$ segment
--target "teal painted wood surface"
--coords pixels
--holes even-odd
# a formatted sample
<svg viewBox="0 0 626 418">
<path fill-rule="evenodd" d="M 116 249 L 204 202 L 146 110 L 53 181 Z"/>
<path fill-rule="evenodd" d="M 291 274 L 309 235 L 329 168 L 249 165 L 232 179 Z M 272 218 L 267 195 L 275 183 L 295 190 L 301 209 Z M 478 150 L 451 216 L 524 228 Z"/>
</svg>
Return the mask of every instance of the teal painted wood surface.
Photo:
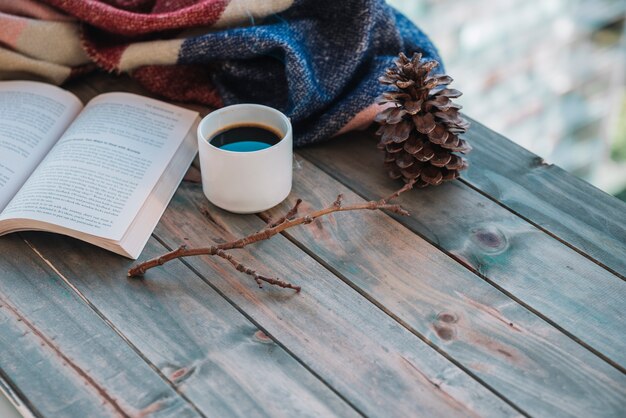
<svg viewBox="0 0 626 418">
<path fill-rule="evenodd" d="M 257 271 L 271 273 L 305 287 L 300 294 L 270 287 L 260 291 L 249 277 L 243 276 L 219 260 L 207 257 L 193 257 L 186 260 L 204 279 L 243 310 L 272 336 L 366 416 L 405 417 L 414 415 L 447 417 L 472 415 L 493 416 L 517 415 L 516 411 L 487 389 L 388 316 L 279 234 L 269 240 L 233 253 L 244 263 L 255 267 Z M 178 246 L 183 238 L 188 245 L 200 245 L 208 240 L 220 242 L 258 230 L 265 224 L 257 217 L 230 214 L 209 204 L 202 193 L 200 185 L 183 184 L 179 189 L 155 231 L 156 236 L 170 247 Z"/>
<path fill-rule="evenodd" d="M 460 182 L 453 182 L 437 187 L 412 191 L 411 199 L 404 200 L 405 208 L 413 214 L 409 217 L 396 217 L 399 221 L 443 250 L 473 271 L 578 339 L 623 370 L 626 366 L 626 334 L 623 327 L 626 322 L 626 282 L 479 193 Z M 387 195 L 398 187 L 398 183 L 388 178 L 384 171 L 380 170 L 381 156 L 373 144 L 371 137 L 361 134 L 340 138 L 320 146 L 303 149 L 301 154 L 362 196 L 372 199 Z"/>
<path fill-rule="evenodd" d="M 465 181 L 499 203 L 509 208 L 608 268 L 626 280 L 626 203 L 610 196 L 586 182 L 569 174 L 557 166 L 548 164 L 534 154 L 485 127 L 476 121 L 472 121 L 472 129 L 467 133 L 474 149 L 468 156 L 470 167 L 462 176 Z"/>
<path fill-rule="evenodd" d="M 31 418 L 34 416 L 30 409 L 25 405 L 24 401 L 13 389 L 8 382 L 0 374 L 0 415 L 4 418 Z"/>
<path fill-rule="evenodd" d="M 463 180 L 437 188 L 413 192 L 401 199 L 414 216 L 399 220 L 380 213 L 343 213 L 233 253 L 263 273 L 281 276 L 304 286 L 301 294 L 270 287 L 263 290 L 219 259 L 191 258 L 151 270 L 143 281 L 125 277 L 130 261 L 66 237 L 37 233 L 0 237 L 0 383 L 35 416 L 51 417 L 118 416 L 428 416 L 622 416 L 626 408 L 624 354 L 625 339 L 624 206 L 478 125 L 471 133 L 476 150 L 469 156 L 473 165 Z M 362 196 L 378 197 L 399 186 L 385 178 L 372 138 L 360 132 L 301 152 L 309 162 L 297 158 L 295 194 L 308 199 L 308 205 L 326 203 L 347 187 Z M 182 243 L 205 245 L 259 229 L 264 224 L 259 217 L 232 215 L 208 205 L 197 184 L 182 185 L 141 258 L 146 258 Z M 104 91 L 146 92 L 129 78 L 95 74 L 68 86 L 84 101 Z M 347 199 L 358 198 L 347 190 Z"/>
<path fill-rule="evenodd" d="M 125 278 L 132 261 L 78 241 L 55 235 L 26 233 L 28 240 L 97 310 L 107 317 L 113 326 L 155 366 L 166 379 L 208 417 L 313 417 L 328 416 L 349 417 L 358 416 L 357 412 L 240 313 L 221 296 L 179 261 L 152 271 L 146 280 Z M 142 255 L 143 260 L 164 252 L 164 247 L 152 238 Z"/>
<path fill-rule="evenodd" d="M 161 417 L 197 417 L 201 415 L 145 363 L 139 355 L 86 304 L 17 236 L 0 238 L 0 351 L 0 364 L 4 379 L 25 402 L 25 406 L 38 416 L 61 417 L 85 417 L 136 416 L 158 411 Z"/>
<path fill-rule="evenodd" d="M 620 417 L 623 413 L 626 396 L 626 375 L 589 351 L 537 316 L 530 312 L 434 247 L 392 218 L 379 212 L 345 212 L 322 219 L 302 228 L 288 230 L 286 234 L 378 306 L 419 335 L 431 341 L 451 358 L 530 415 L 539 416 L 595 415 Z M 303 198 L 302 211 L 325 207 L 341 192 L 344 196 L 344 204 L 364 202 L 360 197 L 303 158 L 297 158 L 291 201 Z M 285 203 L 264 215 L 276 218 L 288 208 L 289 204 Z M 411 194 L 398 199 L 401 204 L 419 197 Z"/>
</svg>

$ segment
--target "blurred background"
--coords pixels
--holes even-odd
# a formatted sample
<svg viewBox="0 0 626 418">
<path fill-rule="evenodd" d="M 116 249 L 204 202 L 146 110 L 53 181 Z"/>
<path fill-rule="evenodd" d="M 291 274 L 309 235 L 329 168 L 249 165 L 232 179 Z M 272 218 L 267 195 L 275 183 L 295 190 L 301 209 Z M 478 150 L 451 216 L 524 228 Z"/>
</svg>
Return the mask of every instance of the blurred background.
<svg viewBox="0 0 626 418">
<path fill-rule="evenodd" d="M 455 80 L 452 86 L 464 92 L 459 101 L 468 115 L 544 158 L 549 163 L 556 164 L 626 202 L 626 28 L 626 0 L 386 0 L 424 30 L 438 47 L 447 71 Z"/>
</svg>

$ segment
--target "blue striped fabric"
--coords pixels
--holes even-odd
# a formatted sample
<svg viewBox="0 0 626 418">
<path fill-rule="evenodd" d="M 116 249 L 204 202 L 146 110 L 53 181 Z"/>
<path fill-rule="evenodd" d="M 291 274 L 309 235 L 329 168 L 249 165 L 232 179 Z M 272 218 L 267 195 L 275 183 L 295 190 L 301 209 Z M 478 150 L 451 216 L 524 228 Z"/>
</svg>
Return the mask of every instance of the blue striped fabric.
<svg viewBox="0 0 626 418">
<path fill-rule="evenodd" d="M 374 103 L 376 97 L 385 89 L 376 81 L 400 51 L 410 56 L 414 52 L 422 52 L 424 59 L 441 61 L 436 48 L 425 34 L 403 16 L 381 0 L 296 0 L 292 6 L 284 12 L 267 17 L 261 23 L 212 32 L 204 35 L 187 38 L 181 47 L 178 64 L 202 64 L 207 66 L 207 72 L 218 90 L 225 105 L 248 102 L 261 103 L 277 108 L 290 117 L 294 124 L 295 144 L 299 146 L 326 139 L 336 133 L 360 111 Z"/>
</svg>

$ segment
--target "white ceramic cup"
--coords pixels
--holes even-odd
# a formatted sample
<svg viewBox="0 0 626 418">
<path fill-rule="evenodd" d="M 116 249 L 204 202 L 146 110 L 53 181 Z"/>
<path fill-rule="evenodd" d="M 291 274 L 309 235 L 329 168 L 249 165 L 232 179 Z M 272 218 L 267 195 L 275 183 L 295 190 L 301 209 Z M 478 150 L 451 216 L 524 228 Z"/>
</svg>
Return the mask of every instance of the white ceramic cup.
<svg viewBox="0 0 626 418">
<path fill-rule="evenodd" d="M 254 104 L 239 104 L 222 108 L 212 112 L 202 119 L 197 130 L 203 192 L 210 202 L 221 208 L 234 213 L 254 213 L 266 210 L 280 203 L 289 195 L 292 185 L 292 146 L 293 140 L 292 128 L 289 118 L 275 108 Z M 245 125 L 246 123 L 268 126 L 283 136 L 279 142 L 267 148 L 255 151 L 239 152 L 220 149 L 208 142 L 217 133 L 235 125 Z"/>
</svg>

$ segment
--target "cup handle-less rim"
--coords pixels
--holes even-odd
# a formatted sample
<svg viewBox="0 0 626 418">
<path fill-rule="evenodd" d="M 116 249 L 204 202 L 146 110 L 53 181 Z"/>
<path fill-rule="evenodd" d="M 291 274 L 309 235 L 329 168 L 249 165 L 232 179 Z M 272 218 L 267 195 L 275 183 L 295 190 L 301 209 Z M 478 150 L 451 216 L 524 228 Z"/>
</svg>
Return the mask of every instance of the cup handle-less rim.
<svg viewBox="0 0 626 418">
<path fill-rule="evenodd" d="M 265 152 L 269 152 L 284 143 L 285 139 L 291 135 L 292 135 L 292 127 L 290 118 L 278 110 L 268 106 L 257 104 L 251 104 L 243 103 L 224 107 L 211 112 L 202 119 L 197 128 L 197 132 L 198 138 L 202 138 L 202 141 L 212 149 L 219 153 L 219 152 L 227 154 L 237 154 L 245 159 L 245 155 L 257 155 Z M 213 117 L 219 117 L 220 114 L 233 111 L 236 111 L 242 108 L 255 108 L 259 110 L 271 113 L 279 117 L 284 123 L 287 128 L 282 137 L 277 143 L 261 150 L 243 152 L 226 150 L 217 147 L 211 144 L 205 136 L 202 130 L 204 124 Z M 252 123 L 256 121 L 251 120 L 248 122 Z"/>
</svg>

